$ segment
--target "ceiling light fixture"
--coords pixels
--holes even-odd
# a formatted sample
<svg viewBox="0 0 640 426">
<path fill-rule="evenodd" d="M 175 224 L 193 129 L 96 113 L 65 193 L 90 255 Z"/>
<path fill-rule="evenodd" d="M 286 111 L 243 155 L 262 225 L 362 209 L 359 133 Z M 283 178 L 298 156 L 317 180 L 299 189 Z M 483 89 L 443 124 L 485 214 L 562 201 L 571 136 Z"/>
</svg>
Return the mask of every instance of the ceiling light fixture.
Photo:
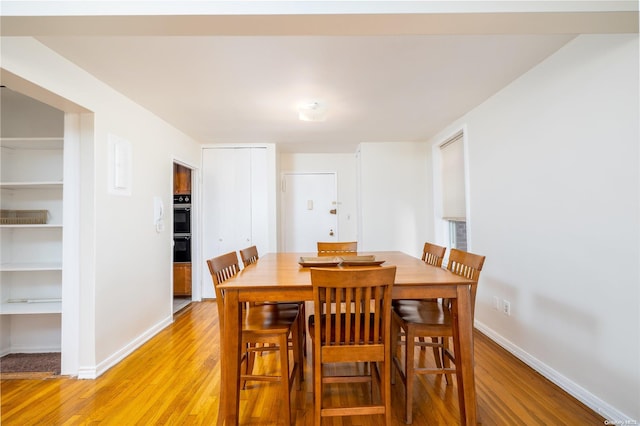
<svg viewBox="0 0 640 426">
<path fill-rule="evenodd" d="M 298 114 L 299 120 L 304 121 L 322 122 L 326 120 L 327 109 L 325 104 L 319 101 L 311 101 L 298 106 Z"/>
</svg>

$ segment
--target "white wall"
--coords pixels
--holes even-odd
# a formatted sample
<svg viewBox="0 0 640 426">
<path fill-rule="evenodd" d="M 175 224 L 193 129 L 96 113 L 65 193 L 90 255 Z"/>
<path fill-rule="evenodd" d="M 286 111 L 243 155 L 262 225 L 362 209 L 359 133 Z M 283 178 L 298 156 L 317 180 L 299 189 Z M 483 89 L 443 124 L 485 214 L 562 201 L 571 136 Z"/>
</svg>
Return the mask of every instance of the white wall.
<svg viewBox="0 0 640 426">
<path fill-rule="evenodd" d="M 0 132 L 3 137 L 63 137 L 64 133 L 64 113 L 61 111 L 43 103 L 18 93 L 10 93 L 6 91 L 10 88 L 2 88 L 0 92 L 1 93 L 0 102 L 1 123 Z"/>
<path fill-rule="evenodd" d="M 279 177 L 285 172 L 337 172 L 338 209 L 338 238 L 342 241 L 357 241 L 357 232 L 356 163 L 356 153 L 350 154 L 300 153 L 280 153 L 279 158 Z"/>
<path fill-rule="evenodd" d="M 81 237 L 81 281 L 80 298 L 83 307 L 80 311 L 80 370 L 87 376 L 100 373 L 124 356 L 172 320 L 171 299 L 172 228 L 170 215 L 166 218 L 164 231 L 156 233 L 153 221 L 153 196 L 160 196 L 168 213 L 172 202 L 172 161 L 177 158 L 194 165 L 199 164 L 200 150 L 196 142 L 31 38 L 25 37 L 3 37 L 2 42 L 2 67 L 16 75 L 77 104 L 93 112 L 93 129 L 87 137 L 91 146 L 81 146 L 81 176 L 92 184 L 81 183 L 81 229 L 86 230 Z M 107 192 L 108 134 L 112 134 L 131 142 L 133 170 L 131 196 L 114 195 Z"/>
<path fill-rule="evenodd" d="M 437 145 L 455 129 L 466 123 L 467 129 L 472 245 L 470 250 L 487 256 L 479 288 L 476 312 L 477 326 L 611 420 L 640 419 L 639 223 L 639 184 L 638 35 L 585 35 L 577 38 L 430 141 Z M 492 309 L 492 296 L 511 301 L 511 317 Z"/>
<path fill-rule="evenodd" d="M 387 143 L 360 143 L 361 203 L 362 217 L 360 243 L 364 251 L 396 250 L 420 257 L 424 242 L 433 239 L 432 180 L 428 145 L 424 143 L 398 142 Z"/>
</svg>

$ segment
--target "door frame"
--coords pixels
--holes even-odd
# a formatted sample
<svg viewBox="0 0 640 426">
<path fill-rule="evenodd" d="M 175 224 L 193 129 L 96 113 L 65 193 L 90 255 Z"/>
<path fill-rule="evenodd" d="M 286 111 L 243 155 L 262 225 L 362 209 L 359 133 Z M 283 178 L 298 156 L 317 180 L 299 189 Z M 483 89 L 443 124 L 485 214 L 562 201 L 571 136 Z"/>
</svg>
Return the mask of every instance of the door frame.
<svg viewBox="0 0 640 426">
<path fill-rule="evenodd" d="M 191 170 L 191 194 L 196 196 L 192 199 L 191 216 L 191 246 L 192 280 L 192 290 L 191 301 L 202 301 L 202 295 L 201 286 L 196 284 L 201 282 L 202 270 L 202 265 L 193 259 L 200 259 L 201 254 L 200 250 L 201 246 L 200 238 L 201 230 L 201 211 L 200 188 L 199 184 L 200 180 L 200 168 L 189 162 L 173 156 L 170 166 L 171 174 L 170 184 L 171 204 L 167 210 L 170 211 L 171 221 L 170 225 L 171 235 L 171 241 L 170 245 L 171 253 L 171 258 L 173 261 L 173 210 L 174 180 L 173 165 L 178 164 Z M 174 279 L 173 272 L 173 262 L 169 265 L 170 273 L 170 293 L 172 296 L 170 300 L 171 306 L 171 312 L 173 312 L 173 283 Z"/>
</svg>

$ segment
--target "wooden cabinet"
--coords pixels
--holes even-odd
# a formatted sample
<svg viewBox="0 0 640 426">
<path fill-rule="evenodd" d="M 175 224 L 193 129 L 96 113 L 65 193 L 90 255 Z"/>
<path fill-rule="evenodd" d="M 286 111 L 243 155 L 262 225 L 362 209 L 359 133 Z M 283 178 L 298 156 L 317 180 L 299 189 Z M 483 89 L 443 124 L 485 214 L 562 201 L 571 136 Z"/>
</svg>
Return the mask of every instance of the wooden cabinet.
<svg viewBox="0 0 640 426">
<path fill-rule="evenodd" d="M 191 170 L 188 168 L 179 164 L 174 163 L 174 194 L 191 194 Z"/>
<path fill-rule="evenodd" d="M 62 281 L 63 195 L 63 138 L 1 138 L 0 206 L 3 211 L 3 218 L 0 222 L 0 237 L 2 252 L 2 261 L 0 265 L 0 282 L 2 329 L 7 332 L 2 341 L 2 352 L 17 352 L 59 351 L 61 346 Z M 14 219 L 10 216 L 29 216 L 29 212 L 44 211 L 45 220 Z"/>
<path fill-rule="evenodd" d="M 191 296 L 192 292 L 192 267 L 191 263 L 174 263 L 173 267 L 174 281 L 173 279 L 174 296 Z"/>
</svg>

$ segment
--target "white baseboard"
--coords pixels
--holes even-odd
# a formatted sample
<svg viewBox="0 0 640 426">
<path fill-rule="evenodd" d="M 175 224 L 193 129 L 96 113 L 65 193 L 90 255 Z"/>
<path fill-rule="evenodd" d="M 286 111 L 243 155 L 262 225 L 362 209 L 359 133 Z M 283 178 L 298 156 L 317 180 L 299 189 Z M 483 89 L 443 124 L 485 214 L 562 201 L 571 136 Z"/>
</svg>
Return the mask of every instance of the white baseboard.
<svg viewBox="0 0 640 426">
<path fill-rule="evenodd" d="M 95 366 L 90 366 L 80 367 L 78 373 L 78 379 L 95 379 L 117 364 L 153 337 L 159 332 L 165 328 L 173 322 L 173 316 L 170 316 L 149 329 L 118 351 L 113 354 L 109 357 Z"/>
<path fill-rule="evenodd" d="M 476 320 L 474 326 L 481 332 L 497 343 L 499 345 L 569 394 L 602 416 L 612 424 L 636 424 L 636 419 L 633 419 L 601 399 L 597 397 L 584 388 L 564 376 L 560 373 L 531 355 L 487 326 Z"/>
<path fill-rule="evenodd" d="M 3 350 L 4 355 L 12 353 L 42 353 L 61 352 L 61 348 L 60 345 L 55 345 L 51 346 L 11 346 L 8 350 Z"/>
<path fill-rule="evenodd" d="M 77 379 L 93 379 L 97 378 L 97 371 L 95 367 L 80 367 L 78 371 Z"/>
</svg>

